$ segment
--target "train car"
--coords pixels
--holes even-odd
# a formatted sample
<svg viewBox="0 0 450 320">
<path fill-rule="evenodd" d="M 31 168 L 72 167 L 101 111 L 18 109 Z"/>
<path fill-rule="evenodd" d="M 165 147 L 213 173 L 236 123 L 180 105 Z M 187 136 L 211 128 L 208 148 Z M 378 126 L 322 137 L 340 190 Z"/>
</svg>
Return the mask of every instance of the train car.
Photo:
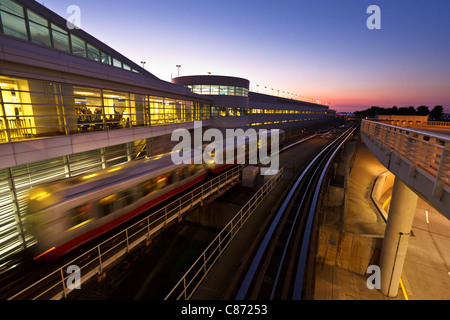
<svg viewBox="0 0 450 320">
<path fill-rule="evenodd" d="M 272 150 L 272 140 L 279 145 L 279 150 L 282 146 L 285 138 L 285 132 L 282 130 L 278 130 L 278 135 L 272 136 L 272 131 L 267 130 L 266 136 L 262 137 L 260 133 L 253 135 L 244 136 L 244 141 L 239 141 L 235 137 L 224 140 L 222 147 L 213 150 L 209 153 L 210 159 L 206 161 L 208 168 L 212 173 L 216 174 L 236 164 L 258 164 L 261 155 L 260 150 L 262 149 L 267 150 L 267 155 L 272 156 L 271 152 Z M 243 158 L 239 159 L 239 153 L 240 151 Z M 213 159 L 220 160 L 215 162 Z M 228 160 L 233 158 L 233 161 Z"/>
<path fill-rule="evenodd" d="M 33 249 L 36 255 L 34 259 L 51 260 L 60 256 L 93 239 L 206 178 L 207 170 L 203 164 L 184 164 L 174 165 L 170 158 L 170 154 L 130 162 L 106 169 L 44 185 L 31 190 L 29 197 L 27 224 L 31 232 L 37 238 L 37 243 Z"/>
</svg>

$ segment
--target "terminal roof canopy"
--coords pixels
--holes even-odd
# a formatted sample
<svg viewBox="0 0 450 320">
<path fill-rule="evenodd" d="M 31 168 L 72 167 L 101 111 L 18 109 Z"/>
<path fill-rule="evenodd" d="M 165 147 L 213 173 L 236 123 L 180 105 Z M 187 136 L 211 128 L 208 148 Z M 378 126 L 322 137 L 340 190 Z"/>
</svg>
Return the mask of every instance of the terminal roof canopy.
<svg viewBox="0 0 450 320">
<path fill-rule="evenodd" d="M 96 38 L 82 30 L 74 27 L 65 19 L 47 8 L 36 1 L 28 0 L 0 0 L 0 15 L 2 23 L 1 30 L 3 34 L 30 41 L 42 45 L 67 52 L 79 56 L 133 72 L 142 74 L 151 78 L 161 80 L 140 66 Z"/>
</svg>

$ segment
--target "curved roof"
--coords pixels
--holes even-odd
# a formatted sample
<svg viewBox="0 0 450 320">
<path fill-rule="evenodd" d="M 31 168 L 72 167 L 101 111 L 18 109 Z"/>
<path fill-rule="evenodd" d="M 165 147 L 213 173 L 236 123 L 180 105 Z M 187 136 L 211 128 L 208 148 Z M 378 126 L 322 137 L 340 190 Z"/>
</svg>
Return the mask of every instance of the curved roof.
<svg viewBox="0 0 450 320">
<path fill-rule="evenodd" d="M 222 85 L 235 86 L 240 87 L 249 88 L 249 80 L 243 78 L 227 76 L 211 75 L 192 75 L 190 76 L 185 76 L 173 78 L 173 83 L 181 85 Z"/>
</svg>

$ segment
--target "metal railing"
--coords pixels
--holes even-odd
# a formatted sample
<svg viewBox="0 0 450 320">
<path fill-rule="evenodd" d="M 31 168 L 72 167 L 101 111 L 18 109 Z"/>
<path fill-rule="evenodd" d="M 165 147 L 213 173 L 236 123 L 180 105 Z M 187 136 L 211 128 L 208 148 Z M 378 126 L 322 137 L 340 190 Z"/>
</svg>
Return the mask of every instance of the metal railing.
<svg viewBox="0 0 450 320">
<path fill-rule="evenodd" d="M 434 189 L 433 194 L 437 195 L 442 192 L 445 187 L 450 187 L 450 136 L 416 130 L 403 127 L 399 127 L 371 121 L 363 120 L 361 124 L 361 131 L 365 136 L 382 149 L 387 147 L 390 153 L 391 150 L 411 163 L 412 168 L 416 167 L 422 169 L 434 182 Z"/>
<path fill-rule="evenodd" d="M 450 121 L 427 121 L 427 125 L 430 126 L 435 126 L 450 127 Z"/>
<path fill-rule="evenodd" d="M 74 278 L 74 273 L 67 271 L 69 267 L 74 265 L 80 268 L 80 286 L 92 278 L 92 277 L 102 275 L 105 270 L 113 266 L 129 252 L 144 242 L 151 240 L 152 236 L 166 227 L 173 221 L 181 218 L 183 214 L 216 192 L 228 185 L 239 181 L 243 166 L 239 165 L 207 182 L 164 207 L 158 210 L 112 237 L 95 246 L 88 251 L 19 292 L 9 298 L 9 300 L 16 299 L 51 299 L 56 300 L 64 298 L 75 289 L 70 283 Z"/>
<path fill-rule="evenodd" d="M 216 262 L 220 257 L 247 220 L 273 188 L 280 180 L 283 174 L 283 168 L 281 168 L 278 173 L 268 180 L 252 197 L 240 210 L 222 230 L 210 244 L 182 277 L 165 298 L 165 300 L 174 299 L 178 300 L 182 299 L 189 300 Z"/>
</svg>

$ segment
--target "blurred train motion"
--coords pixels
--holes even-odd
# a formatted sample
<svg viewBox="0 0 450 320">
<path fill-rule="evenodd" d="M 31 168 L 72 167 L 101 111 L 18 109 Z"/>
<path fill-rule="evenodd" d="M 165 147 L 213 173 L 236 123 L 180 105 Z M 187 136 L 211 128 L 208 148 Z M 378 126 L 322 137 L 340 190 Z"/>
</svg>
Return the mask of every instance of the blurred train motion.
<svg viewBox="0 0 450 320">
<path fill-rule="evenodd" d="M 26 219 L 27 228 L 38 242 L 31 248 L 34 259 L 48 261 L 52 260 L 99 236 L 203 180 L 209 175 L 216 174 L 233 165 L 224 161 L 220 164 L 213 161 L 205 161 L 202 154 L 200 160 L 193 157 L 195 152 L 191 151 L 191 164 L 174 164 L 169 153 L 129 162 L 108 168 L 78 176 L 61 180 L 36 187 L 30 191 L 28 202 L 28 213 Z M 235 157 L 236 164 L 237 147 L 236 142 L 221 149 L 216 149 L 211 153 L 211 157 L 223 156 L 231 148 Z M 249 137 L 241 147 L 245 150 L 245 158 L 250 159 L 253 148 L 248 148 L 253 138 Z M 271 138 L 257 141 L 259 147 L 261 142 L 267 144 L 266 149 L 271 150 Z M 284 133 L 281 129 L 276 141 L 281 146 L 284 140 Z"/>
</svg>

